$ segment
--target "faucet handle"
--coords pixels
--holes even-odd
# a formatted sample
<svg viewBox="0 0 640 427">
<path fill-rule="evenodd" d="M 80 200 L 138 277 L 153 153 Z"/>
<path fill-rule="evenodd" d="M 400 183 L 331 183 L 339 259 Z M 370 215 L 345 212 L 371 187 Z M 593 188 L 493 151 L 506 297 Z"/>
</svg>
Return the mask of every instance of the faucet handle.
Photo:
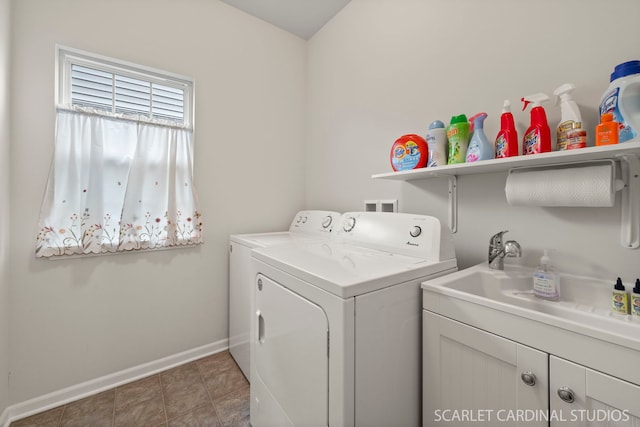
<svg viewBox="0 0 640 427">
<path fill-rule="evenodd" d="M 498 245 L 502 245 L 502 238 L 504 234 L 508 232 L 508 230 L 503 230 L 505 231 L 501 231 L 492 236 L 490 240 L 490 245 L 494 247 Z"/>
</svg>

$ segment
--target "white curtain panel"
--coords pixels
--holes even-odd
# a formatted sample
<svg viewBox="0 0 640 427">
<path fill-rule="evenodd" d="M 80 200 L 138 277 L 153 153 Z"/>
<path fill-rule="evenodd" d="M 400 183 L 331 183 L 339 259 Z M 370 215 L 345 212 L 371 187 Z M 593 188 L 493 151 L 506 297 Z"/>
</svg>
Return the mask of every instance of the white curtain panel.
<svg viewBox="0 0 640 427">
<path fill-rule="evenodd" d="M 178 246 L 199 244 L 203 241 L 201 216 L 193 181 L 193 130 L 165 123 L 153 123 L 91 111 L 59 109 L 57 113 L 55 148 L 54 157 L 41 210 L 35 253 L 38 258 L 65 255 L 92 254 L 145 249 L 159 249 Z"/>
</svg>

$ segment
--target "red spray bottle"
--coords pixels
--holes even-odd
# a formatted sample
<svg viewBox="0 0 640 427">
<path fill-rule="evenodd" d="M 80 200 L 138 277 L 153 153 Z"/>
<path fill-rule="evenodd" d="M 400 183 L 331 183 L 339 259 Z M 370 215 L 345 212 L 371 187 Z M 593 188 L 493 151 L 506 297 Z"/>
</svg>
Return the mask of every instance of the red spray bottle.
<svg viewBox="0 0 640 427">
<path fill-rule="evenodd" d="M 544 92 L 520 98 L 523 104 L 523 112 L 529 104 L 532 104 L 531 113 L 531 123 L 524 136 L 523 141 L 523 155 L 542 153 L 551 151 L 551 134 L 544 108 L 540 104 L 550 99 Z"/>
<path fill-rule="evenodd" d="M 495 140 L 495 158 L 503 158 L 516 156 L 519 154 L 518 147 L 519 142 L 516 128 L 513 116 L 510 109 L 510 100 L 504 100 L 501 118 L 501 128 Z"/>
</svg>

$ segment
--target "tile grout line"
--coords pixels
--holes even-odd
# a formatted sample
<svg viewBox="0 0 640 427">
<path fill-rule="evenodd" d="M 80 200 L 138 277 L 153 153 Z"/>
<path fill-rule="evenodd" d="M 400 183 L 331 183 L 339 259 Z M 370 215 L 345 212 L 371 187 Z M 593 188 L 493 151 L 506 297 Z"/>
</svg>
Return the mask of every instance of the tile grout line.
<svg viewBox="0 0 640 427">
<path fill-rule="evenodd" d="M 207 386 L 205 381 L 204 376 L 200 367 L 200 363 L 197 362 L 199 361 L 195 361 L 196 363 L 196 367 L 197 367 L 200 378 L 209 398 L 211 407 L 213 408 L 214 413 L 216 417 L 216 420 L 219 426 L 222 426 L 222 424 L 220 416 L 218 412 L 215 404 L 208 387 Z"/>
<path fill-rule="evenodd" d="M 162 375 L 161 373 L 158 374 L 158 379 L 160 384 L 160 388 L 162 400 L 162 405 L 165 421 L 165 425 L 168 426 L 168 417 L 166 407 L 165 395 L 165 391 L 163 386 Z"/>
<path fill-rule="evenodd" d="M 111 426 L 114 427 L 115 427 L 115 423 L 116 405 L 116 400 L 118 391 L 118 387 L 114 387 L 113 405 L 112 415 L 112 419 Z"/>
<path fill-rule="evenodd" d="M 67 404 L 66 403 L 63 407 L 57 423 L 57 426 L 59 427 L 61 426 L 64 415 L 65 412 L 67 408 Z"/>
</svg>

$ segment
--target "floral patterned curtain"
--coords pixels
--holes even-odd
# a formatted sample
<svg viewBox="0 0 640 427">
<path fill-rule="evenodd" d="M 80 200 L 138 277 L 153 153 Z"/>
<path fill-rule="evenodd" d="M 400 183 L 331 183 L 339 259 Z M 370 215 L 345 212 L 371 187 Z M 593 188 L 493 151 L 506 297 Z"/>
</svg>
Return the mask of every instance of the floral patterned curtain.
<svg viewBox="0 0 640 427">
<path fill-rule="evenodd" d="M 94 254 L 133 250 L 156 249 L 203 243 L 201 215 L 193 182 L 193 130 L 177 125 L 76 108 L 72 110 L 57 109 L 55 151 L 41 212 L 35 251 L 37 257 L 84 254 Z"/>
</svg>

